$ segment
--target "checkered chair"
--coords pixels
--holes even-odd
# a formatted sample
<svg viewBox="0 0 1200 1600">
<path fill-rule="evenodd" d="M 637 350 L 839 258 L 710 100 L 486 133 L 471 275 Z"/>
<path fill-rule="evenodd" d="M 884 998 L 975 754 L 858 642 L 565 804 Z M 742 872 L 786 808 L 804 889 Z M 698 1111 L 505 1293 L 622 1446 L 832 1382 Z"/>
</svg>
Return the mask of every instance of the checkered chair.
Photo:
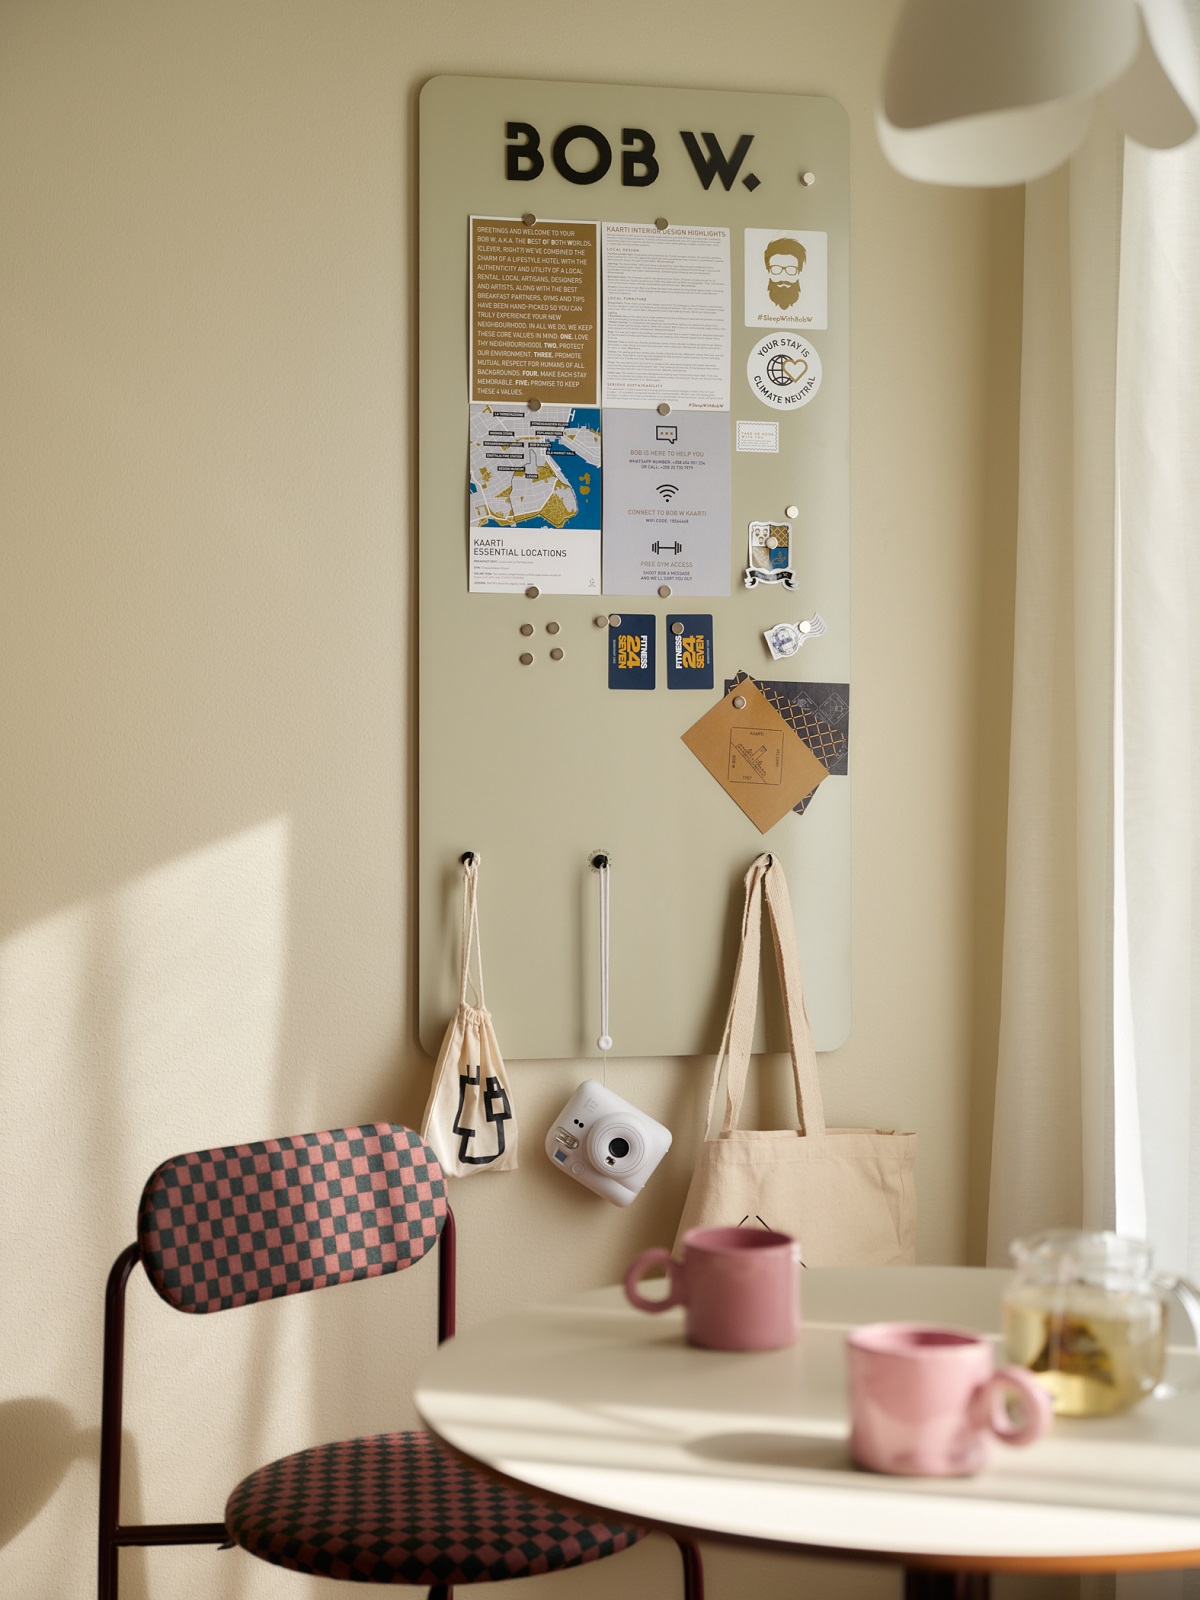
<svg viewBox="0 0 1200 1600">
<path fill-rule="evenodd" d="M 139 1208 L 138 1239 L 120 1254 L 109 1275 L 105 1309 L 99 1534 L 99 1600 L 117 1600 L 121 1547 L 233 1543 L 278 1566 L 350 1581 L 416 1585 L 429 1589 L 429 1600 L 449 1600 L 455 1585 L 529 1576 L 592 1562 L 638 1543 L 646 1531 L 635 1525 L 609 1522 L 522 1494 L 451 1458 L 424 1432 L 401 1432 L 338 1442 L 297 1452 L 248 1475 L 229 1496 L 224 1522 L 128 1525 L 120 1522 L 125 1296 L 130 1275 L 140 1261 L 155 1291 L 176 1310 L 198 1315 L 403 1270 L 439 1246 L 438 1341 L 454 1334 L 456 1237 L 442 1173 L 434 1152 L 407 1127 L 377 1124 L 184 1154 L 165 1162 L 149 1178 Z M 680 1536 L 685 1600 L 704 1600 L 698 1546 Z"/>
</svg>

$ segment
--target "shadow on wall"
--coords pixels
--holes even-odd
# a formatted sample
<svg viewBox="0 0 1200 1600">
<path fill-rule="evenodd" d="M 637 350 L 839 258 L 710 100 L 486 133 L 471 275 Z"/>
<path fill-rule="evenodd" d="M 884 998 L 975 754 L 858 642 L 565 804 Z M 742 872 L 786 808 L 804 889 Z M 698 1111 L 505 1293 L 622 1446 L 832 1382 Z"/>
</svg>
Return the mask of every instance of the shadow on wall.
<svg viewBox="0 0 1200 1600">
<path fill-rule="evenodd" d="M 0 1550 L 24 1530 L 53 1497 L 72 1465 L 78 1461 L 99 1462 L 99 1430 L 77 1428 L 70 1412 L 61 1403 L 45 1397 L 28 1397 L 0 1404 Z"/>
<path fill-rule="evenodd" d="M 58 1401 L 45 1397 L 26 1397 L 0 1403 L 0 1551 L 18 1537 L 49 1505 L 73 1466 L 85 1462 L 89 1470 L 89 1497 L 94 1515 L 87 1523 L 86 1535 L 94 1552 L 96 1493 L 94 1473 L 99 1469 L 100 1429 L 77 1427 L 70 1411 Z M 123 1507 L 130 1521 L 143 1521 L 142 1484 L 136 1439 L 127 1430 L 123 1436 Z M 133 1549 L 121 1552 L 121 1589 L 123 1600 L 147 1600 L 148 1593 L 144 1551 Z"/>
</svg>

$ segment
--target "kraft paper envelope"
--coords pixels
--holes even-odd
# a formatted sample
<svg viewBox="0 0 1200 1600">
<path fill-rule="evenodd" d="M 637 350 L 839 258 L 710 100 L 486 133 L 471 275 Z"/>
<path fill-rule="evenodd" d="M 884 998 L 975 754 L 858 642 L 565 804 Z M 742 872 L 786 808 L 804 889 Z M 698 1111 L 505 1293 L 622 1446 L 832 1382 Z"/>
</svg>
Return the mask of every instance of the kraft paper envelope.
<svg viewBox="0 0 1200 1600">
<path fill-rule="evenodd" d="M 683 741 L 762 833 L 772 827 L 828 775 L 827 770 L 752 681 L 745 678 L 682 736 Z M 735 699 L 745 700 L 743 707 L 734 707 Z"/>
<path fill-rule="evenodd" d="M 828 685 L 788 681 L 752 680 L 760 687 L 768 700 L 816 755 L 830 775 L 847 773 L 849 685 Z M 748 675 L 741 671 L 732 681 L 726 680 L 726 693 L 747 680 Z M 816 792 L 815 788 L 792 809 L 802 815 Z M 814 708 L 814 692 L 818 693 L 820 707 L 837 721 L 829 721 Z"/>
</svg>

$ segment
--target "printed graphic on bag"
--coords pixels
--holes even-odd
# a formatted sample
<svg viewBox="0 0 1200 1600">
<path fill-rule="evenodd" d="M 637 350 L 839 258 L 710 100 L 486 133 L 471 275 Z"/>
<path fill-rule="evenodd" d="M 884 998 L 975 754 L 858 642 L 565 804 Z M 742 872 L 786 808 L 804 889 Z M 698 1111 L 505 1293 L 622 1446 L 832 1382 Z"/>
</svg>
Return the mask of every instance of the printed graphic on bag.
<svg viewBox="0 0 1200 1600">
<path fill-rule="evenodd" d="M 468 1107 L 468 1093 L 470 1089 L 478 1090 L 482 1068 L 468 1066 L 459 1076 L 458 1106 L 452 1130 L 459 1139 L 457 1161 L 474 1166 L 488 1165 L 505 1154 L 505 1124 L 512 1120 L 511 1101 L 498 1076 L 487 1075 L 483 1096 L 472 1097 L 472 1106 Z M 477 1098 L 484 1111 L 485 1123 L 496 1127 L 493 1148 L 473 1147 L 471 1143 L 477 1136 L 478 1129 L 470 1125 L 469 1115 Z"/>
</svg>

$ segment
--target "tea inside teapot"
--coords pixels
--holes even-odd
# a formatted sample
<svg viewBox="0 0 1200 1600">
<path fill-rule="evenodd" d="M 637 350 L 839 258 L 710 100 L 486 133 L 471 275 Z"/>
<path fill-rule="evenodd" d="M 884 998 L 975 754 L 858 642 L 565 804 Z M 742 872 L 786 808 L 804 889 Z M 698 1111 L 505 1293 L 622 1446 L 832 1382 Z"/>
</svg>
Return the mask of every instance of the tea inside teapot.
<svg viewBox="0 0 1200 1600">
<path fill-rule="evenodd" d="M 1030 1369 L 1052 1396 L 1057 1415 L 1094 1416 L 1122 1411 L 1152 1392 L 1162 1380 L 1166 1356 L 1166 1322 L 1163 1289 L 1172 1284 L 1153 1275 L 1150 1246 L 1115 1234 L 1053 1230 L 1012 1244 L 1018 1275 L 1005 1295 L 1003 1329 L 1008 1359 Z"/>
</svg>

